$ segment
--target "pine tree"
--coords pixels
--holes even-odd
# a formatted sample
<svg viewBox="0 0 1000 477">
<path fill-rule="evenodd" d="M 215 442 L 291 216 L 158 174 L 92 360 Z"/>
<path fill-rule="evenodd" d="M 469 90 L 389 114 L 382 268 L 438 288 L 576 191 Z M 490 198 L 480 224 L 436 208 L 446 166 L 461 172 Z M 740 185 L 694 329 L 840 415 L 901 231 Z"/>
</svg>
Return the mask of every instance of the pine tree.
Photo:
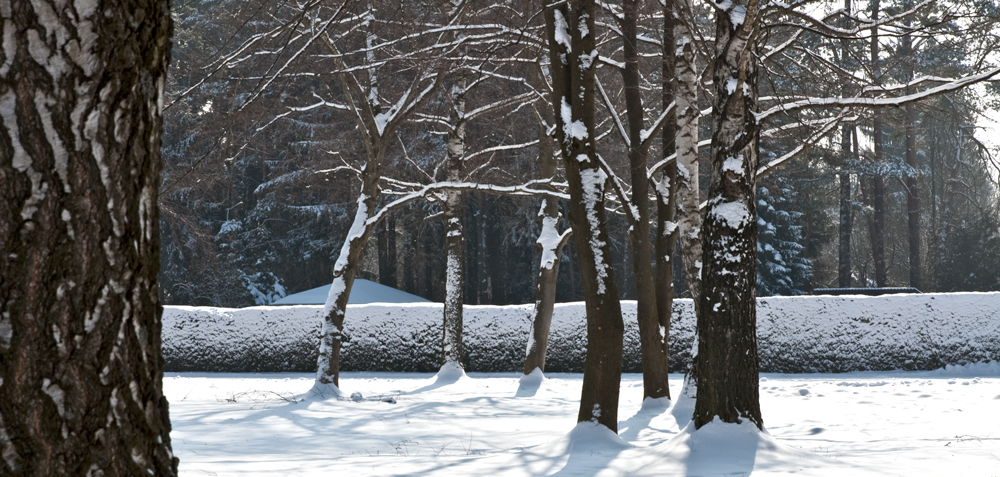
<svg viewBox="0 0 1000 477">
<path fill-rule="evenodd" d="M 812 262 L 805 257 L 805 251 L 801 243 L 804 228 L 801 224 L 803 212 L 796 210 L 797 193 L 787 180 L 778 176 L 769 179 L 757 189 L 758 217 L 757 268 L 757 296 L 792 295 L 799 295 L 807 293 L 810 286 L 809 281 L 812 274 Z"/>
</svg>

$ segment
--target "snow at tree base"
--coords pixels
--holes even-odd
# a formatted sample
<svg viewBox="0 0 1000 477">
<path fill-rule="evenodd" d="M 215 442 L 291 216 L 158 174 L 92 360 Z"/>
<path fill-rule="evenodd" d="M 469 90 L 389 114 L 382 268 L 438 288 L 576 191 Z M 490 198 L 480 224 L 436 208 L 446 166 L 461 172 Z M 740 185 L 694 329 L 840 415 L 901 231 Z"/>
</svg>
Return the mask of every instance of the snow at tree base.
<svg viewBox="0 0 1000 477">
<path fill-rule="evenodd" d="M 556 373 L 534 383 L 519 382 L 517 373 L 473 374 L 443 384 L 430 373 L 342 373 L 343 399 L 323 399 L 305 394 L 313 383 L 312 374 L 166 374 L 164 389 L 171 404 L 175 453 L 181 458 L 180 475 L 255 476 L 402 475 L 593 476 L 886 476 L 991 476 L 1000 471 L 998 420 L 989 410 L 1000 397 L 1000 364 L 993 362 L 930 371 L 792 375 L 763 374 L 759 385 L 766 432 L 758 433 L 752 424 L 711 423 L 696 432 L 684 417 L 675 415 L 668 401 L 642 403 L 642 375 L 623 374 L 618 435 L 591 423 L 575 424 L 577 395 L 582 375 Z M 683 377 L 671 374 L 669 383 L 676 396 Z"/>
</svg>

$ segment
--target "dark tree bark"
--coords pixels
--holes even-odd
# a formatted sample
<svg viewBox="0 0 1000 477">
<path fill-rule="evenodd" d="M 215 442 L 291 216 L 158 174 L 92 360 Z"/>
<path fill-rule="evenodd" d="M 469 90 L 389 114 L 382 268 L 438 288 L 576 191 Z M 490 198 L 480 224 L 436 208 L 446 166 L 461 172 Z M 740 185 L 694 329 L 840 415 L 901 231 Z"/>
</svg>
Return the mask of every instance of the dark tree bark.
<svg viewBox="0 0 1000 477">
<path fill-rule="evenodd" d="M 644 113 L 640 89 L 639 54 L 637 44 L 637 0 L 623 0 L 623 16 L 619 23 L 622 34 L 625 65 L 622 71 L 626 106 L 626 118 L 628 123 L 630 176 L 632 188 L 630 200 L 637 215 L 631 222 L 629 235 L 637 302 L 637 318 L 639 331 L 644 387 L 644 397 L 670 397 L 667 379 L 668 365 L 666 351 L 666 339 L 657 308 L 657 290 L 654 276 L 650 224 L 649 184 L 647 177 L 647 152 L 642 139 Z"/>
<path fill-rule="evenodd" d="M 884 180 L 878 171 L 871 179 L 871 204 L 873 208 L 873 214 L 870 224 L 870 238 L 876 283 L 878 287 L 886 287 L 886 276 L 884 230 L 885 217 Z M 874 159 L 876 170 L 881 167 L 883 159 L 883 130 L 882 111 L 877 107 L 873 112 L 873 143 Z M 879 42 L 878 27 L 873 27 L 871 38 L 871 57 L 873 80 L 876 86 L 881 84 L 881 68 L 879 58 Z M 873 21 L 878 19 L 880 11 L 880 0 L 871 0 Z"/>
<path fill-rule="evenodd" d="M 708 206 L 704 219 L 702 292 L 697 319 L 699 347 L 696 359 L 699 370 L 694 418 L 697 429 L 719 417 L 723 422 L 738 423 L 747 418 L 761 429 L 758 376 L 759 366 L 756 343 L 756 312 L 755 308 L 757 216 L 755 206 L 755 183 L 758 164 L 759 127 L 753 114 L 756 108 L 757 85 L 755 49 L 751 33 L 757 25 L 758 0 L 743 0 L 725 4 L 729 8 L 717 10 L 713 87 L 713 108 L 712 169 Z M 744 23 L 734 24 L 733 18 L 741 19 Z"/>
<path fill-rule="evenodd" d="M 851 174 L 850 170 L 854 157 L 851 146 L 851 138 L 857 128 L 853 125 L 843 124 L 841 131 L 841 170 L 839 174 L 840 187 L 839 242 L 838 279 L 838 286 L 842 288 L 850 288 L 852 283 L 851 244 L 851 239 L 853 228 L 852 211 L 850 202 L 851 198 Z M 848 39 L 841 39 L 840 66 L 846 70 L 850 53 Z M 847 97 L 851 79 L 845 73 L 841 78 L 841 93 L 843 97 Z M 851 0 L 844 0 L 844 10 L 847 16 L 851 16 Z"/>
<path fill-rule="evenodd" d="M 850 201 L 852 193 L 850 166 L 851 160 L 855 157 L 852 151 L 852 136 L 854 132 L 854 126 L 844 125 L 842 129 L 841 147 L 842 155 L 841 171 L 839 173 L 840 188 L 839 192 L 839 252 L 838 275 L 838 286 L 842 288 L 848 288 L 852 286 L 851 238 L 853 229 L 853 213 Z"/>
<path fill-rule="evenodd" d="M 656 186 L 657 230 L 655 248 L 655 281 L 658 322 L 661 331 L 663 351 L 667 368 L 669 368 L 669 340 L 672 306 L 675 295 L 672 257 L 679 234 L 679 228 L 676 222 L 677 205 L 676 201 L 678 185 L 677 178 L 677 166 L 665 168 Z M 661 105 L 664 110 L 673 106 L 676 86 L 674 27 L 675 29 L 674 1 L 666 1 L 663 5 L 664 22 L 663 27 Z M 665 158 L 676 152 L 676 144 L 677 124 L 675 108 L 666 119 L 661 134 L 662 140 L 661 155 Z M 669 388 L 664 381 L 665 397 L 670 398 Z"/>
<path fill-rule="evenodd" d="M 596 67 L 595 46 L 595 2 L 591 0 L 571 0 L 566 3 L 552 4 L 545 9 L 546 31 L 550 57 L 553 89 L 553 109 L 556 120 L 556 136 L 561 147 L 570 194 L 569 215 L 578 254 L 578 264 L 586 303 L 588 343 L 578 422 L 594 421 L 616 432 L 624 331 L 618 292 L 613 273 L 604 202 L 607 177 L 599 165 L 593 140 L 595 132 L 595 88 L 594 71 Z"/>
<path fill-rule="evenodd" d="M 905 107 L 905 151 L 906 161 L 910 169 L 905 178 L 907 203 L 909 260 L 909 278 L 910 286 L 919 289 L 923 289 L 922 275 L 921 215 L 918 184 L 916 170 L 916 156 L 915 107 L 913 103 L 907 103 Z M 914 78 L 914 59 L 912 45 L 912 36 L 908 33 L 901 38 L 900 54 L 904 56 L 905 65 L 904 80 L 908 82 Z M 905 9 L 912 8 L 912 1 L 906 1 L 903 6 Z M 906 94 L 914 93 L 911 87 Z M 904 24 L 909 25 L 908 21 Z"/>
<path fill-rule="evenodd" d="M 381 284 L 395 288 L 398 288 L 397 269 L 396 238 L 396 226 L 394 216 L 389 216 L 382 222 L 378 237 L 379 261 L 379 280 Z"/>
<path fill-rule="evenodd" d="M 161 309 L 158 297 L 159 247 L 158 196 L 162 98 L 170 49 L 171 21 L 167 1 L 84 2 L 17 1 L 0 4 L 0 140 L 0 327 L 0 475 L 81 476 L 176 475 L 178 460 L 172 455 L 167 401 L 162 392 Z"/>
<path fill-rule="evenodd" d="M 558 201 L 554 198 L 545 198 L 540 213 L 541 231 L 537 242 L 541 256 L 536 285 L 531 335 L 527 347 L 522 373 L 529 376 L 535 369 L 544 372 L 552 314 L 554 309 L 557 282 L 562 251 L 571 234 L 570 230 L 560 233 L 557 226 L 560 218 Z M 541 178 L 555 178 L 557 167 L 555 153 L 555 145 L 544 123 L 539 123 L 539 161 Z"/>
</svg>

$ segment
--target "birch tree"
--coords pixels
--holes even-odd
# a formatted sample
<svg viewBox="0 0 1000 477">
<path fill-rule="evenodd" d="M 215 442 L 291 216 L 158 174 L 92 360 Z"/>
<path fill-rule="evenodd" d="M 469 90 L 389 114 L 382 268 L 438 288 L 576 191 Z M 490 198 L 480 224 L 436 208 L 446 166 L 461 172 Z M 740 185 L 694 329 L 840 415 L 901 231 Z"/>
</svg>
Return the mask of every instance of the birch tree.
<svg viewBox="0 0 1000 477">
<path fill-rule="evenodd" d="M 163 395 L 160 308 L 158 296 L 159 230 L 156 200 L 159 184 L 163 94 L 170 51 L 171 20 L 166 1 L 84 2 L 69 5 L 41 0 L 0 3 L 0 138 L 0 282 L 0 475 L 177 475 L 178 460 L 172 455 L 167 401 Z"/>
</svg>

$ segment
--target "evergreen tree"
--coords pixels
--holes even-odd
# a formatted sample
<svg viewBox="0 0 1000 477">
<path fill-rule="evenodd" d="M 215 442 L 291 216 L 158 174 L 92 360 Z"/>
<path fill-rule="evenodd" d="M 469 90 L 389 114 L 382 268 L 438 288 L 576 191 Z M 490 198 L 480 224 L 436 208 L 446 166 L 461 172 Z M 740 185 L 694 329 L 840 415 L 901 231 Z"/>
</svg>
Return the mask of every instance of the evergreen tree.
<svg viewBox="0 0 1000 477">
<path fill-rule="evenodd" d="M 812 263 L 805 255 L 805 248 L 800 244 L 803 237 L 802 212 L 796 209 L 798 194 L 786 178 L 778 176 L 766 179 L 758 188 L 757 195 L 758 209 L 757 278 L 757 296 L 792 295 L 806 294 L 811 287 L 809 282 L 812 275 Z"/>
</svg>

